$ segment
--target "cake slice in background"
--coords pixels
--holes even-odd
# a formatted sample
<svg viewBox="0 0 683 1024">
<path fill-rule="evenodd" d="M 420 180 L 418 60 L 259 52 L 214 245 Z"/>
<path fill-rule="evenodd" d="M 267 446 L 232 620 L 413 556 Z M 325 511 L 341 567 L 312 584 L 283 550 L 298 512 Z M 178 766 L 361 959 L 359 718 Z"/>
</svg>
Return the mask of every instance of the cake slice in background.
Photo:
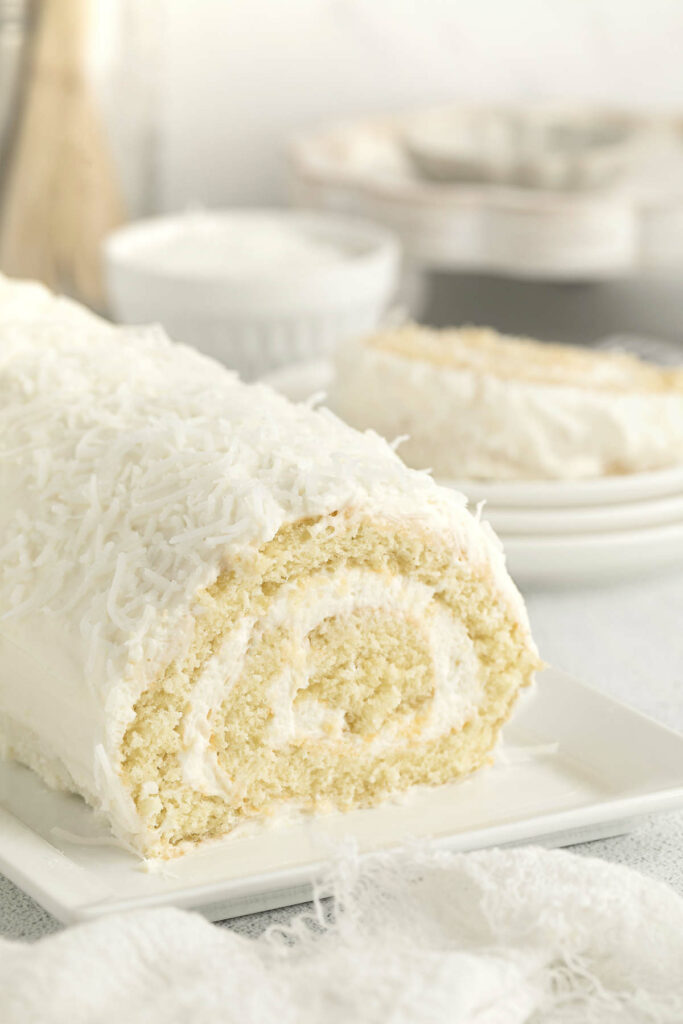
<svg viewBox="0 0 683 1024">
<path fill-rule="evenodd" d="M 359 429 L 372 428 L 390 440 L 407 434 L 399 452 L 409 466 L 431 469 L 437 477 L 465 480 L 574 479 L 640 472 L 683 463 L 683 368 L 661 368 L 631 355 L 508 337 L 489 329 L 469 327 L 439 331 L 414 325 L 382 331 L 338 348 L 329 404 L 346 422 Z"/>
</svg>

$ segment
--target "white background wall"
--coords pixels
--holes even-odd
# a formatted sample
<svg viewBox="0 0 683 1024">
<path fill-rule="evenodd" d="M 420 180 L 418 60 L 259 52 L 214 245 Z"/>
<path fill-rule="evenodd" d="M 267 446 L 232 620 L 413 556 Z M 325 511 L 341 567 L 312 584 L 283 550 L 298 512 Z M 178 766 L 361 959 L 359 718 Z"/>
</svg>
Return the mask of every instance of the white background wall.
<svg viewBox="0 0 683 1024">
<path fill-rule="evenodd" d="M 328 118 L 392 109 L 411 104 L 449 99 L 581 99 L 647 107 L 683 108 L 683 2 L 679 0 L 142 0 L 99 0 L 98 53 L 102 92 L 119 159 L 126 165 L 126 181 L 143 205 L 169 210 L 195 201 L 211 204 L 269 201 L 283 199 L 283 151 L 288 133 Z M 142 175 L 132 166 L 141 160 L 147 167 Z"/>
<path fill-rule="evenodd" d="M 640 106 L 683 107 L 683 2 L 679 0 L 192 0 L 165 0 L 163 11 L 162 75 L 158 97 L 161 102 L 160 206 L 170 209 L 198 199 L 208 203 L 249 202 L 282 198 L 282 153 L 287 133 L 327 118 L 390 109 L 413 103 L 449 99 L 592 99 Z"/>
</svg>

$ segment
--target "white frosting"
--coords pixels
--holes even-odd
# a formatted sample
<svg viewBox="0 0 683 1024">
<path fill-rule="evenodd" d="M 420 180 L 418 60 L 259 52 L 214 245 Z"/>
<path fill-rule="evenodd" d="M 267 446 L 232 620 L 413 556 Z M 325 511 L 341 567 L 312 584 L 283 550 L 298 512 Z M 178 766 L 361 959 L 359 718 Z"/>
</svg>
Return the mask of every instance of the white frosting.
<svg viewBox="0 0 683 1024">
<path fill-rule="evenodd" d="M 44 749 L 60 771 L 42 773 L 55 785 L 67 778 L 96 805 L 106 808 L 118 833 L 129 838 L 140 830 L 132 804 L 118 778 L 119 746 L 138 697 L 171 661 L 184 655 L 192 639 L 197 593 L 213 582 L 223 567 L 249 555 L 288 522 L 341 510 L 396 519 L 410 518 L 445 536 L 467 560 L 488 563 L 506 600 L 525 624 L 524 605 L 507 575 L 497 538 L 467 513 L 463 497 L 438 487 L 428 476 L 408 470 L 380 437 L 354 432 L 328 412 L 293 405 L 264 386 L 246 386 L 222 367 L 185 346 L 171 344 L 161 332 L 117 329 L 31 288 L 0 283 L 0 705 L 6 747 L 30 761 L 31 739 L 36 766 Z M 187 773 L 210 787 L 224 785 L 205 756 L 205 709 L 230 682 L 223 670 L 237 650 L 228 647 L 203 678 L 195 695 L 196 717 L 187 724 Z M 464 714 L 461 705 L 443 714 Z M 247 623 L 235 644 L 243 644 Z M 395 599 L 378 593 L 377 602 Z"/>
<path fill-rule="evenodd" d="M 608 356 L 596 364 L 581 386 L 563 384 L 560 366 L 546 383 L 496 376 L 494 367 L 484 362 L 464 370 L 397 354 L 360 342 L 352 342 L 338 348 L 335 380 L 330 392 L 330 406 L 347 422 L 360 429 L 370 428 L 390 439 L 407 434 L 399 452 L 409 466 L 431 469 L 437 477 L 456 479 L 573 479 L 595 477 L 608 473 L 644 471 L 683 462 L 683 391 L 664 392 L 625 390 L 600 386 L 613 383 L 615 367 Z"/>
</svg>

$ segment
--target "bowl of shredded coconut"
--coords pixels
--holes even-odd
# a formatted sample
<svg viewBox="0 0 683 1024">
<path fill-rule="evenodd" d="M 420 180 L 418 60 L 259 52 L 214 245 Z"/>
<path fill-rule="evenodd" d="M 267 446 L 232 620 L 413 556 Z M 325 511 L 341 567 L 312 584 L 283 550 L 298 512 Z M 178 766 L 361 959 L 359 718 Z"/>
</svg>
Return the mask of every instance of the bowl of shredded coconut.
<svg viewBox="0 0 683 1024">
<path fill-rule="evenodd" d="M 160 322 L 174 339 L 193 345 L 251 379 L 281 366 L 329 354 L 338 343 L 375 327 L 395 295 L 400 259 L 399 245 L 391 233 L 369 221 L 333 214 L 281 209 L 238 209 L 192 212 L 138 221 L 110 233 L 103 246 L 109 304 L 112 317 L 122 323 Z"/>
</svg>

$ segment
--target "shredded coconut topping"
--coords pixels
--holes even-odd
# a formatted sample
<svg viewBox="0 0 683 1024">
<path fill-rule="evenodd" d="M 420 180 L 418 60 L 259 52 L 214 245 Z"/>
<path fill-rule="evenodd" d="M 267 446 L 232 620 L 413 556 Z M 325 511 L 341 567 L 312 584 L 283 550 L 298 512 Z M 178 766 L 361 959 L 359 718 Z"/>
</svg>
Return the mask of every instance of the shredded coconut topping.
<svg viewBox="0 0 683 1024">
<path fill-rule="evenodd" d="M 361 434 L 347 427 L 326 410 L 293 405 L 264 386 L 242 384 L 236 376 L 195 351 L 169 341 L 159 329 L 117 329 L 72 305 L 46 298 L 42 290 L 25 286 L 25 302 L 6 303 L 7 283 L 0 284 L 0 628 L 3 632 L 33 613 L 79 621 L 89 678 L 121 678 L 142 662 L 153 663 L 198 590 L 206 586 L 243 551 L 268 541 L 286 521 L 324 514 L 352 505 L 421 518 L 458 535 L 470 553 L 479 546 L 482 558 L 492 558 L 493 542 L 465 513 L 463 497 L 437 487 L 427 475 L 407 470 L 388 444 L 372 433 Z M 37 310 L 33 321 L 25 306 Z"/>
</svg>

